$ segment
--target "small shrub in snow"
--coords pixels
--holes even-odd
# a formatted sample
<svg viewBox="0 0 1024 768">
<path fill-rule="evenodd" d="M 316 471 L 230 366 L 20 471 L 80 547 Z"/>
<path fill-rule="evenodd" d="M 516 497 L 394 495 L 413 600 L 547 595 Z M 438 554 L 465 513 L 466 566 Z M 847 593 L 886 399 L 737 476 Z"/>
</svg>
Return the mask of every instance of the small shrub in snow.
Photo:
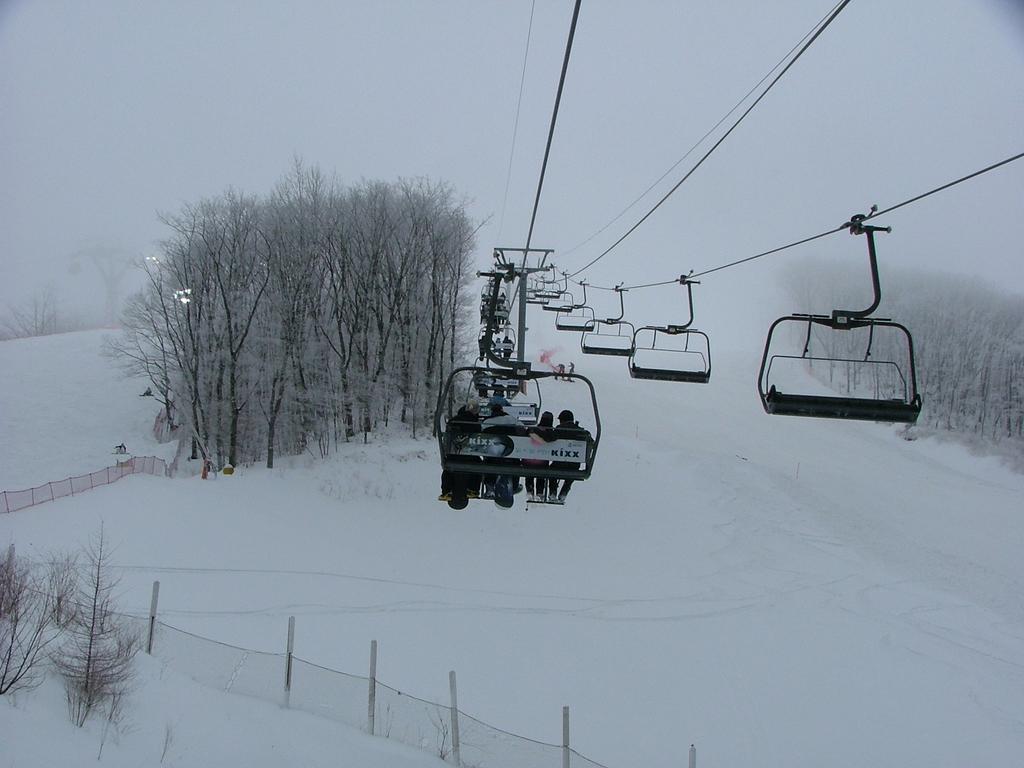
<svg viewBox="0 0 1024 768">
<path fill-rule="evenodd" d="M 114 719 L 130 683 L 133 672 L 133 659 L 140 646 L 139 636 L 114 612 L 112 596 L 116 583 L 110 576 L 109 556 L 102 529 L 86 553 L 88 571 L 77 589 L 77 609 L 65 629 L 65 639 L 53 661 L 64 680 L 69 713 L 73 723 L 80 728 L 94 711 L 105 710 L 109 721 Z"/>
</svg>

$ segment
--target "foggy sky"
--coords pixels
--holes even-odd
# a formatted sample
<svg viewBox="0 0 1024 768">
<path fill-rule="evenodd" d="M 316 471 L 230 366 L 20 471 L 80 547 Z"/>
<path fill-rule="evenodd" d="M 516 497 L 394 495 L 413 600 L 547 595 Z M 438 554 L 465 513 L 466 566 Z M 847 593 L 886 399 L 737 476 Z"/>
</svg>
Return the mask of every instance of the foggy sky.
<svg viewBox="0 0 1024 768">
<path fill-rule="evenodd" d="M 345 181 L 423 176 L 450 181 L 482 226 L 478 241 L 481 267 L 494 245 L 520 246 L 525 240 L 571 12 L 572 0 L 537 0 L 507 207 L 502 207 L 530 8 L 530 1 L 184 2 L 0 0 L 0 306 L 21 300 L 52 280 L 68 307 L 99 300 L 99 285 L 72 255 L 99 245 L 141 254 L 164 234 L 156 214 L 234 187 L 252 193 L 267 193 L 298 156 Z M 720 148 L 642 228 L 586 274 L 594 283 L 647 282 L 702 270 L 836 226 L 874 202 L 883 208 L 1024 150 L 1024 13 L 1016 0 L 855 0 Z M 683 154 L 833 6 L 831 0 L 720 2 L 584 0 L 533 243 L 556 249 L 556 263 L 574 271 L 610 245 L 690 168 L 684 163 L 627 215 L 585 247 L 559 258 L 604 225 Z M 969 274 L 1024 294 L 1020 224 L 1024 219 L 1024 160 L 888 216 L 894 231 L 878 241 L 884 267 L 923 266 Z M 698 295 L 720 318 L 763 299 L 776 314 L 799 309 L 769 296 L 790 257 L 866 262 L 863 238 L 835 237 L 705 279 Z M 679 297 L 651 295 L 653 306 Z"/>
</svg>

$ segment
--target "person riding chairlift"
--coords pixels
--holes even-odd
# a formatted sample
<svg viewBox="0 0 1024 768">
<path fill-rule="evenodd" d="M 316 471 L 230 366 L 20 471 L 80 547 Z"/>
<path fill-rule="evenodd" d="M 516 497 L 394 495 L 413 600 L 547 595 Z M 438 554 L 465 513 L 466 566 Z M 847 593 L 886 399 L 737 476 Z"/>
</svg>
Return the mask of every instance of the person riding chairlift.
<svg viewBox="0 0 1024 768">
<path fill-rule="evenodd" d="M 489 399 L 490 417 L 483 420 L 481 424 L 482 432 L 492 431 L 507 434 L 526 434 L 525 427 L 518 418 L 503 409 L 511 404 L 505 397 L 496 395 Z M 522 489 L 517 475 L 511 473 L 507 475 L 486 475 L 483 479 L 483 483 L 486 490 L 484 495 L 493 494 L 496 482 L 502 477 L 508 477 L 515 493 Z M 516 459 L 507 459 L 497 457 L 484 459 L 486 463 L 505 464 L 511 466 L 520 466 L 520 461 Z"/>
<path fill-rule="evenodd" d="M 479 498 L 481 476 L 476 474 L 443 470 L 441 477 L 441 493 L 439 500 L 446 501 L 452 509 L 464 509 L 468 504 L 469 498 Z M 450 422 L 470 425 L 479 423 L 479 404 L 474 400 L 470 400 L 462 406 L 452 418 Z"/>
<path fill-rule="evenodd" d="M 576 440 L 586 440 L 589 435 L 575 420 L 573 412 L 567 409 L 560 412 L 558 419 L 558 424 L 553 431 L 555 439 Z M 560 490 L 557 478 L 550 478 L 548 489 L 548 500 L 556 500 L 560 503 L 564 501 L 575 480 L 569 478 L 563 479 Z M 572 469 L 579 469 L 580 462 L 553 462 L 549 465 L 553 468 Z"/>
<path fill-rule="evenodd" d="M 553 430 L 553 412 L 545 411 L 541 416 L 537 425 L 528 429 L 527 433 L 535 443 L 539 444 L 556 440 Z M 546 501 L 548 497 L 548 478 L 525 477 L 525 486 L 529 501 Z M 546 467 L 551 463 L 546 460 L 534 459 L 522 459 L 523 466 Z"/>
</svg>

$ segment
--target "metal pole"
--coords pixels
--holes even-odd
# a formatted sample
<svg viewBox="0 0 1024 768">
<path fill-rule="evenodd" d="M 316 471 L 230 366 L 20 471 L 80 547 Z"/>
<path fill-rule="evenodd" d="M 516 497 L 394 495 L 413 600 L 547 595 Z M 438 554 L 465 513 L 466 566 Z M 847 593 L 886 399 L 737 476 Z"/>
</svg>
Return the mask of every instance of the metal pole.
<svg viewBox="0 0 1024 768">
<path fill-rule="evenodd" d="M 290 694 L 292 681 L 293 659 L 294 642 L 295 620 L 295 616 L 290 616 L 288 622 L 288 629 L 286 659 L 285 701 L 285 707 L 290 706 Z"/>
<path fill-rule="evenodd" d="M 452 753 L 455 765 L 461 767 L 459 728 L 457 699 L 456 680 L 456 674 L 454 670 L 449 672 L 451 709 L 451 723 Z"/>
<path fill-rule="evenodd" d="M 375 725 L 375 706 L 377 654 L 377 641 L 372 639 L 370 649 L 370 668 L 368 698 L 368 730 L 369 734 L 374 735 Z"/>
<path fill-rule="evenodd" d="M 689 768 L 696 768 L 696 752 L 695 747 L 692 743 L 689 750 Z"/>
<path fill-rule="evenodd" d="M 149 625 L 146 652 L 151 656 L 153 647 L 159 592 L 160 582 L 154 580 L 152 590 L 151 605 L 149 617 Z"/>
<path fill-rule="evenodd" d="M 527 330 L 526 326 L 527 310 L 527 284 L 530 271 L 526 267 L 526 254 L 524 254 L 524 262 L 522 271 L 519 273 L 519 308 L 518 331 L 518 342 L 517 358 L 518 362 L 525 362 L 526 358 L 526 334 Z"/>
<path fill-rule="evenodd" d="M 563 706 L 563 753 L 562 764 L 563 768 L 570 768 L 569 725 L 569 706 Z"/>
</svg>

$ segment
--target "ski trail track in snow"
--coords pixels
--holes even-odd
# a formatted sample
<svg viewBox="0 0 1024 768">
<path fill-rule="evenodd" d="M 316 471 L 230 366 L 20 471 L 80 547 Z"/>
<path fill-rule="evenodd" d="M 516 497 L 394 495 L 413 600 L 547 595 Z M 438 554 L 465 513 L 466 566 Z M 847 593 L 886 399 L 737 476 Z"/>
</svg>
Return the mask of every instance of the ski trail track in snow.
<svg viewBox="0 0 1024 768">
<path fill-rule="evenodd" d="M 609 765 L 681 765 L 690 742 L 716 764 L 961 766 L 1020 763 L 1024 748 L 1019 712 L 1024 711 L 1024 572 L 1019 508 L 1024 479 L 952 446 L 900 440 L 894 427 L 765 416 L 757 400 L 748 363 L 717 351 L 715 379 L 707 386 L 631 381 L 621 360 L 576 357 L 577 369 L 597 385 L 605 431 L 594 477 L 575 486 L 565 507 L 503 510 L 479 502 L 458 513 L 437 502 L 437 446 L 426 440 L 344 448 L 328 463 L 293 458 L 284 469 L 241 468 L 237 477 L 208 481 L 135 477 L 88 494 L 0 518 L 0 536 L 34 557 L 80 544 L 104 522 L 124 571 L 122 604 L 145 613 L 152 579 L 161 579 L 161 614 L 172 626 L 257 650 L 281 651 L 286 615 L 299 616 L 297 651 L 322 665 L 363 674 L 369 639 L 380 640 L 382 676 L 427 699 L 445 700 L 448 669 L 458 669 L 463 709 L 509 730 L 557 743 L 561 704 L 573 705 L 573 740 L 579 750 Z M 585 401 L 567 382 L 545 387 L 544 409 L 571 407 L 587 427 Z M 87 413 L 88 391 L 73 406 Z"/>
</svg>

